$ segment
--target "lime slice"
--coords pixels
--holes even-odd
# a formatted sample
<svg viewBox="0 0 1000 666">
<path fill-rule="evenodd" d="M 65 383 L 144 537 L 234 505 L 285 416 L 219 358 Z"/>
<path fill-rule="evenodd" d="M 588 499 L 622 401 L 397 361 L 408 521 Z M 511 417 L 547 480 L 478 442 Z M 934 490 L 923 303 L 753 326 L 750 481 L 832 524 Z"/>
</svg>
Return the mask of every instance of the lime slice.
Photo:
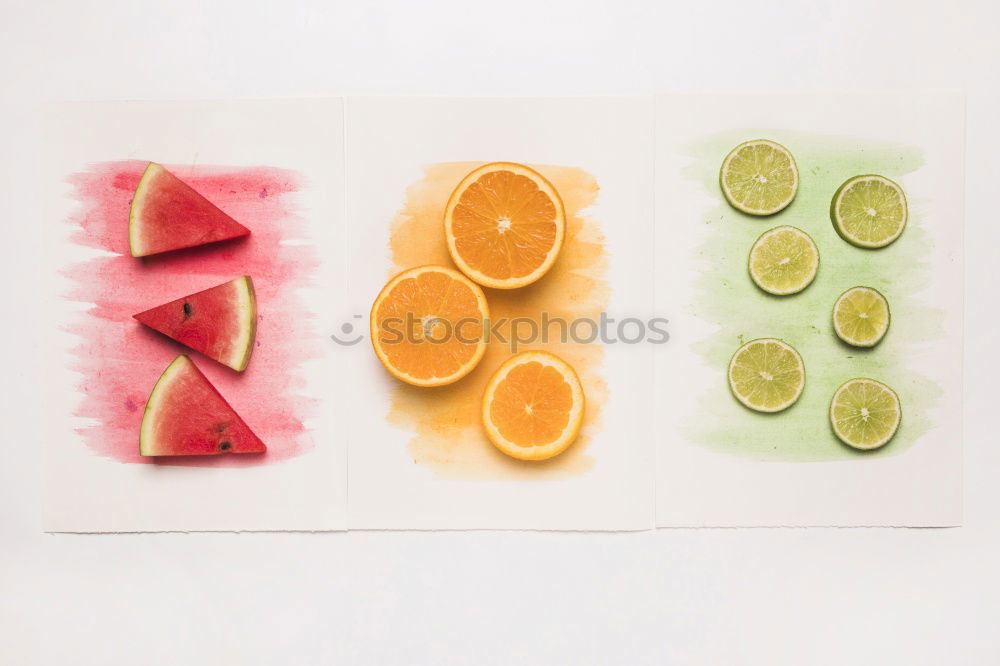
<svg viewBox="0 0 1000 666">
<path fill-rule="evenodd" d="M 720 172 L 720 185 L 727 200 L 732 206 L 745 213 L 762 216 L 776 213 L 788 206 L 795 197 L 798 185 L 798 171 L 793 156 L 784 146 L 770 140 L 754 140 L 745 142 L 735 147 L 724 160 Z"/>
<path fill-rule="evenodd" d="M 735 397 L 743 404 L 753 410 L 764 412 L 778 412 L 792 405 L 802 393 L 805 382 L 805 368 L 801 357 L 795 349 L 779 339 L 764 338 L 751 341 L 739 348 L 730 361 L 728 372 L 730 387 Z"/>
<path fill-rule="evenodd" d="M 754 282 L 766 292 L 777 295 L 787 295 L 796 293 L 806 288 L 815 278 L 819 265 L 819 253 L 817 247 L 809 235 L 796 227 L 788 226 L 781 226 L 772 229 L 761 235 L 751 248 L 748 264 L 749 273 Z"/>
<path fill-rule="evenodd" d="M 880 382 L 870 379 L 859 378 L 850 380 L 841 386 L 834 395 L 830 409 L 830 418 L 833 429 L 838 438 L 851 447 L 863 450 L 870 450 L 878 448 L 889 442 L 896 432 L 901 421 L 901 409 L 898 397 L 894 391 Z"/>
<path fill-rule="evenodd" d="M 894 182 L 879 175 L 863 175 L 850 178 L 836 191 L 831 204 L 831 219 L 839 234 L 850 243 L 863 248 L 879 248 L 889 245 L 901 235 L 906 225 L 908 214 L 907 202 L 903 190 Z"/>
<path fill-rule="evenodd" d="M 833 321 L 835 332 L 841 340 L 850 345 L 860 347 L 872 347 L 879 343 L 887 332 L 890 321 L 890 312 L 888 303 L 884 296 L 875 289 L 860 286 L 849 289 L 838 298 L 833 309 Z"/>
</svg>

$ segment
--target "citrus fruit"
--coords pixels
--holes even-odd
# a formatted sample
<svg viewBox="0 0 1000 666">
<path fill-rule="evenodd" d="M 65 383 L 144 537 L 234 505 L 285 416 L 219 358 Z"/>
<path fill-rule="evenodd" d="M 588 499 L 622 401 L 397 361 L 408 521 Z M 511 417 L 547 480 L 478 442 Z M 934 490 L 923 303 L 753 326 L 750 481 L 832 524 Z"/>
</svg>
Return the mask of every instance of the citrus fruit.
<svg viewBox="0 0 1000 666">
<path fill-rule="evenodd" d="M 830 418 L 833 429 L 838 438 L 846 444 L 856 449 L 869 450 L 879 448 L 890 441 L 896 432 L 901 421 L 901 407 L 898 397 L 894 391 L 886 385 L 871 379 L 860 378 L 850 380 L 837 389 L 831 402 Z"/>
<path fill-rule="evenodd" d="M 890 321 L 890 312 L 887 300 L 880 292 L 871 288 L 858 286 L 845 291 L 837 300 L 833 309 L 833 321 L 835 332 L 841 340 L 850 345 L 860 347 L 872 347 L 879 343 L 887 332 Z"/>
<path fill-rule="evenodd" d="M 731 359 L 728 371 L 729 383 L 734 396 L 743 404 L 753 410 L 764 412 L 777 412 L 785 409 L 795 403 L 803 391 L 805 382 L 805 369 L 801 355 L 792 347 L 779 339 L 763 338 L 750 341 L 738 349 Z"/>
<path fill-rule="evenodd" d="M 562 245 L 565 234 L 565 215 L 562 202 L 555 188 L 540 174 L 529 167 L 518 164 L 497 162 L 484 165 L 469 173 L 457 186 L 447 204 L 444 221 L 446 240 L 451 257 L 460 270 L 477 283 L 493 288 L 508 289 L 526 286 L 542 277 L 554 263 Z"/>
<path fill-rule="evenodd" d="M 773 141 L 760 139 L 744 142 L 734 148 L 724 159 L 720 172 L 720 184 L 725 197 L 732 206 L 745 213 L 762 216 L 776 213 L 788 206 L 796 195 L 798 184 L 798 170 L 792 154 L 783 146 Z"/>
<path fill-rule="evenodd" d="M 482 419 L 487 436 L 498 449 L 509 456 L 524 460 L 543 460 L 556 456 L 568 448 L 579 432 L 584 412 L 585 398 L 578 376 L 571 366 L 555 355 L 540 351 L 529 351 L 515 355 L 502 364 L 489 381 L 484 393 L 482 405 Z"/>
<path fill-rule="evenodd" d="M 772 229 L 761 235 L 751 248 L 748 264 L 748 269 L 752 279 L 760 288 L 769 293 L 777 295 L 790 295 L 803 290 L 812 282 L 817 273 L 819 265 L 819 253 L 817 247 L 810 236 L 798 228 L 790 226 L 781 226 Z"/>
<path fill-rule="evenodd" d="M 908 210 L 906 198 L 899 185 L 885 177 L 874 175 L 862 175 L 851 178 L 838 188 L 831 203 L 831 218 L 838 233 L 848 242 L 863 248 L 879 248 L 889 245 L 901 235 L 907 222 Z"/>
<path fill-rule="evenodd" d="M 428 265 L 407 270 L 392 278 L 381 291 L 373 304 L 370 316 L 370 333 L 375 353 L 388 371 L 400 380 L 418 386 L 439 386 L 454 382 L 468 374 L 477 364 L 485 352 L 488 309 L 485 297 L 480 288 L 459 272 L 442 266 Z"/>
</svg>

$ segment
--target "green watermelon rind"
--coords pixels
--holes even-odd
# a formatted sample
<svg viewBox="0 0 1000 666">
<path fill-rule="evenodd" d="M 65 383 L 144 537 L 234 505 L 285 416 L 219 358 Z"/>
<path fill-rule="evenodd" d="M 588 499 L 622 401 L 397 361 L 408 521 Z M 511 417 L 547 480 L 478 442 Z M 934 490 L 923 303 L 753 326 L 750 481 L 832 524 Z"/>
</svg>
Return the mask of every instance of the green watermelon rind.
<svg viewBox="0 0 1000 666">
<path fill-rule="evenodd" d="M 244 276 L 237 281 L 243 285 L 242 296 L 246 299 L 239 311 L 244 317 L 240 327 L 243 337 L 234 348 L 243 352 L 235 355 L 225 364 L 239 372 L 244 371 L 248 365 L 254 348 L 257 322 L 257 312 L 255 290 L 250 276 Z"/>
<path fill-rule="evenodd" d="M 140 225 L 138 221 L 142 212 L 142 206 L 149 184 L 155 176 L 164 170 L 162 166 L 151 161 L 144 171 L 137 186 L 130 206 L 129 219 L 129 243 L 131 256 L 137 258 L 145 256 L 142 246 L 140 235 Z"/>
<path fill-rule="evenodd" d="M 140 428 L 139 451 L 141 456 L 153 456 L 158 454 L 153 452 L 153 437 L 152 429 L 154 422 L 153 417 L 159 409 L 162 400 L 175 376 L 185 370 L 192 361 L 185 355 L 180 355 L 167 366 L 154 386 L 146 403 Z"/>
</svg>

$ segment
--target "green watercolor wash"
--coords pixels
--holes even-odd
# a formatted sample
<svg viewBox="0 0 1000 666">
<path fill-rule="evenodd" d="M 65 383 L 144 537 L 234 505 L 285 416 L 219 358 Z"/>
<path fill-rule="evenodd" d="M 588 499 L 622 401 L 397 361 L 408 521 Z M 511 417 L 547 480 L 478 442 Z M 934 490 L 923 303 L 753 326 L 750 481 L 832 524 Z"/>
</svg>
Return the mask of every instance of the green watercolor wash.
<svg viewBox="0 0 1000 666">
<path fill-rule="evenodd" d="M 923 227 L 921 200 L 908 194 L 909 220 L 903 235 L 887 248 L 871 250 L 854 247 L 839 237 L 831 222 L 829 211 L 833 193 L 847 179 L 858 174 L 880 174 L 897 181 L 906 191 L 906 176 L 923 165 L 922 151 L 914 147 L 882 141 L 765 129 L 742 129 L 711 135 L 688 149 L 693 161 L 684 174 L 701 182 L 718 203 L 704 214 L 703 223 L 709 226 L 707 239 L 699 248 L 702 269 L 692 306 L 693 315 L 719 326 L 719 330 L 693 347 L 718 374 L 717 386 L 704 395 L 685 430 L 694 441 L 708 448 L 760 460 L 787 461 L 836 461 L 897 454 L 910 446 L 932 426 L 927 415 L 942 392 L 933 381 L 907 368 L 908 352 L 915 344 L 943 338 L 942 313 L 922 303 L 919 296 L 931 280 L 928 258 L 932 243 Z M 769 138 L 786 146 L 794 154 L 800 173 L 799 192 L 790 207 L 769 217 L 748 216 L 727 205 L 719 186 L 719 169 L 726 154 L 743 140 Z M 762 337 L 777 337 L 797 348 L 806 364 L 806 388 L 797 403 L 779 414 L 762 414 L 744 408 L 730 393 L 726 372 L 731 356 L 743 342 Z M 890 385 L 900 396 L 903 413 L 902 426 L 889 444 L 874 452 L 858 452 L 842 444 L 833 434 L 828 415 L 830 400 L 840 384 L 854 377 L 870 377 Z M 814 282 L 800 294 L 782 297 L 767 294 L 754 285 L 747 271 L 748 252 L 754 242 L 766 229 L 785 224 L 796 226 L 810 234 L 820 249 L 820 269 Z M 891 323 L 886 337 L 873 350 L 857 349 L 842 343 L 833 332 L 832 309 L 837 297 L 851 286 L 871 286 L 884 294 L 890 303 Z"/>
</svg>

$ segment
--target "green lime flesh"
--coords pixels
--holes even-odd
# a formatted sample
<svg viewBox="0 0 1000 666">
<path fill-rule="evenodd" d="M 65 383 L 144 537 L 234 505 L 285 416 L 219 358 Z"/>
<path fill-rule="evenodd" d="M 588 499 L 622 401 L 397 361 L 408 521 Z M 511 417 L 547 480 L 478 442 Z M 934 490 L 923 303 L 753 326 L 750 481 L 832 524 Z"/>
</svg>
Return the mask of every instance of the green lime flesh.
<svg viewBox="0 0 1000 666">
<path fill-rule="evenodd" d="M 819 267 L 819 253 L 816 245 L 810 236 L 798 228 L 790 226 L 780 226 L 765 232 L 754 244 L 751 249 L 748 262 L 748 271 L 755 284 L 766 292 L 776 295 L 788 295 L 800 292 L 813 282 Z"/>
<path fill-rule="evenodd" d="M 802 358 L 794 348 L 781 340 L 770 338 L 752 340 L 739 348 L 731 359 L 728 371 L 729 384 L 734 395 L 745 407 L 762 412 L 777 412 L 788 408 L 798 400 L 805 386 L 805 370 Z"/>
<path fill-rule="evenodd" d="M 761 139 L 745 142 L 735 147 L 724 159 L 720 172 L 720 186 L 728 202 L 737 209 L 751 215 L 765 216 L 779 212 L 789 205 L 796 195 L 799 180 L 797 167 L 794 158 L 788 149 L 773 141 Z"/>
<path fill-rule="evenodd" d="M 860 450 L 874 450 L 887 444 L 895 434 L 901 421 L 901 406 L 897 394 L 883 383 L 871 379 L 859 378 L 846 382 L 835 392 L 830 409 L 830 421 L 836 436 L 847 445 Z"/>
<path fill-rule="evenodd" d="M 890 311 L 888 301 L 880 292 L 872 288 L 858 286 L 845 291 L 837 300 L 833 309 L 833 323 L 836 334 L 844 342 L 855 347 L 873 347 L 881 341 L 888 330 L 890 322 Z"/>
<path fill-rule="evenodd" d="M 831 219 L 839 235 L 851 244 L 864 248 L 876 249 L 889 245 L 903 233 L 908 219 L 908 207 L 905 195 L 901 187 L 890 179 L 876 175 L 862 175 L 851 178 L 838 188 L 831 202 Z"/>
</svg>

